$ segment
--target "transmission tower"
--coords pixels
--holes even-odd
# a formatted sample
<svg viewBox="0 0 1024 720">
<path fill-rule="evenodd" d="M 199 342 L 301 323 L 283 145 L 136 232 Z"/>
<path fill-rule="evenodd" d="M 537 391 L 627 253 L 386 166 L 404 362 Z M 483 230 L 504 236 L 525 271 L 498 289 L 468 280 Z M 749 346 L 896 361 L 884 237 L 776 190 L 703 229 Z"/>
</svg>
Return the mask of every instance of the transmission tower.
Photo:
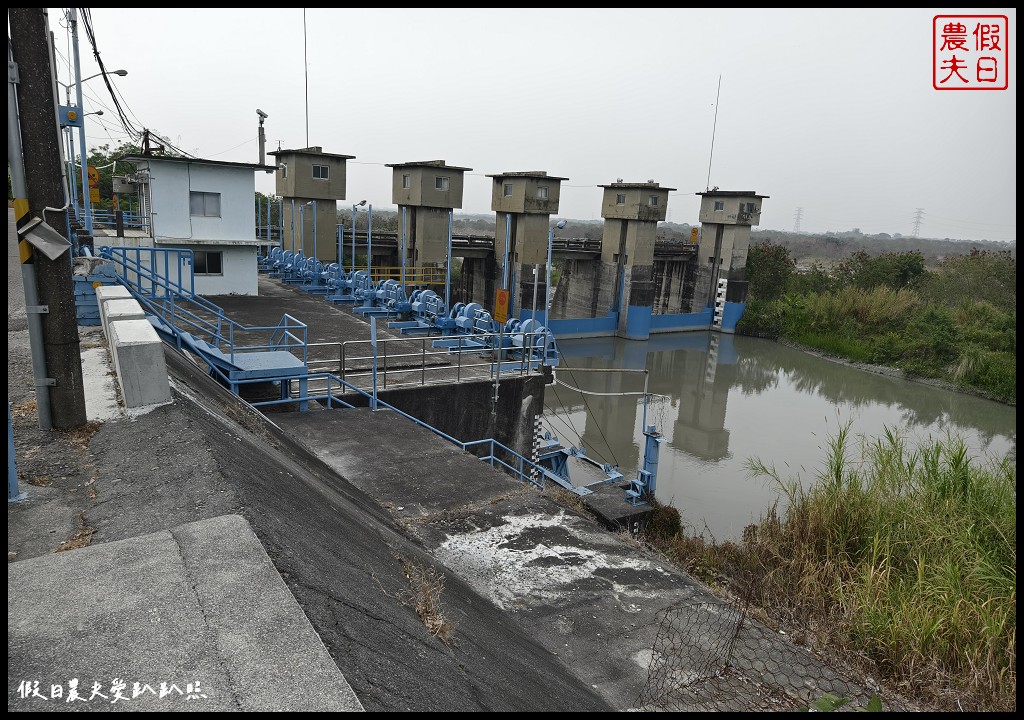
<svg viewBox="0 0 1024 720">
<path fill-rule="evenodd" d="M 914 237 L 919 237 L 920 228 L 922 221 L 924 211 L 923 208 L 916 208 L 915 211 L 912 235 Z"/>
<path fill-rule="evenodd" d="M 796 208 L 795 219 L 794 232 L 800 232 L 800 225 L 803 209 L 802 207 Z"/>
</svg>

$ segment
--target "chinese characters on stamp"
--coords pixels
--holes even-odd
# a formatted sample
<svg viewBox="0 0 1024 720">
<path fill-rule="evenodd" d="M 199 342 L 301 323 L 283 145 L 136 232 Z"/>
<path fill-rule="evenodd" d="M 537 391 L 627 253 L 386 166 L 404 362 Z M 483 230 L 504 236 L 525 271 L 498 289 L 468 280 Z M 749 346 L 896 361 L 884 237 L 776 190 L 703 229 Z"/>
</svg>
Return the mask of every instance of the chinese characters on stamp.
<svg viewBox="0 0 1024 720">
<path fill-rule="evenodd" d="M 933 87 L 938 90 L 1004 90 L 1008 88 L 1008 17 L 1004 15 L 936 15 L 933 19 Z"/>
</svg>

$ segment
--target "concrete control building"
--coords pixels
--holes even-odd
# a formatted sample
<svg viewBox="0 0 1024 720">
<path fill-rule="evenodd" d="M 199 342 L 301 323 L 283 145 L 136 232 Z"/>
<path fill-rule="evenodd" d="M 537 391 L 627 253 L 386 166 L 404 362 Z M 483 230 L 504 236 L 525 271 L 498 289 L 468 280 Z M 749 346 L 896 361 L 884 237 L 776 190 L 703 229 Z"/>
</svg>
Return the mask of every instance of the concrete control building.
<svg viewBox="0 0 1024 720">
<path fill-rule="evenodd" d="M 121 181 L 121 190 L 137 192 L 139 198 L 141 215 L 149 218 L 147 229 L 141 236 L 120 239 L 118 244 L 148 247 L 185 249 L 192 251 L 196 293 L 202 295 L 258 295 L 256 253 L 261 241 L 257 238 L 253 208 L 255 189 L 254 171 L 274 172 L 274 168 L 263 165 L 168 156 L 140 155 L 124 158 L 136 164 L 137 172 Z"/>
<path fill-rule="evenodd" d="M 356 156 L 325 153 L 319 145 L 305 148 L 277 150 L 268 154 L 276 158 L 276 193 L 282 200 L 282 234 L 281 247 L 300 249 L 305 257 L 315 257 L 325 263 L 339 262 L 337 242 L 337 200 L 346 200 L 346 161 Z"/>
</svg>

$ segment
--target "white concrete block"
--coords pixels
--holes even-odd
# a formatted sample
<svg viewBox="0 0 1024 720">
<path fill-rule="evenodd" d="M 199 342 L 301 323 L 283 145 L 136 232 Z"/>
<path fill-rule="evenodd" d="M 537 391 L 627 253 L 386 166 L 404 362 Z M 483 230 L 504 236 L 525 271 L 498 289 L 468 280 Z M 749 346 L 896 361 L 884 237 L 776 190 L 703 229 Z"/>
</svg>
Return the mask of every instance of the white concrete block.
<svg viewBox="0 0 1024 720">
<path fill-rule="evenodd" d="M 107 337 L 106 326 L 106 322 L 104 318 L 104 307 L 107 301 L 115 299 L 132 299 L 132 295 L 128 289 L 121 285 L 101 285 L 95 289 L 96 298 L 101 324 L 104 330 L 104 337 Z"/>
<path fill-rule="evenodd" d="M 122 285 L 101 285 L 95 289 L 98 304 L 105 300 L 112 299 L 132 298 L 130 291 Z"/>
<path fill-rule="evenodd" d="M 144 319 L 127 319 L 112 321 L 109 326 L 110 344 L 118 380 L 126 408 L 134 408 L 171 402 L 172 398 L 164 353 L 163 343 L 150 323 Z"/>
<path fill-rule="evenodd" d="M 109 329 L 110 323 L 118 320 L 145 319 L 146 315 L 140 303 L 132 297 L 127 298 L 117 298 L 105 300 L 100 307 L 100 317 L 105 336 L 110 342 Z"/>
</svg>

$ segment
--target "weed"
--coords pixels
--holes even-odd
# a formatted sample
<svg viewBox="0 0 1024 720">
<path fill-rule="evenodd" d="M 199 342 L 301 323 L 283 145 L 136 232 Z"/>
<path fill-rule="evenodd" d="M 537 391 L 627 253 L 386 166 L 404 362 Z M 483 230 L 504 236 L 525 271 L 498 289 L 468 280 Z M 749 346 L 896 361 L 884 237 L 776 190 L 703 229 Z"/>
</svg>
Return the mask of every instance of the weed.
<svg viewBox="0 0 1024 720">
<path fill-rule="evenodd" d="M 61 552 L 89 546 L 91 543 L 93 535 L 97 529 L 87 524 L 85 518 L 84 511 L 79 513 L 81 527 L 71 539 L 63 543 L 53 552 Z"/>
</svg>

